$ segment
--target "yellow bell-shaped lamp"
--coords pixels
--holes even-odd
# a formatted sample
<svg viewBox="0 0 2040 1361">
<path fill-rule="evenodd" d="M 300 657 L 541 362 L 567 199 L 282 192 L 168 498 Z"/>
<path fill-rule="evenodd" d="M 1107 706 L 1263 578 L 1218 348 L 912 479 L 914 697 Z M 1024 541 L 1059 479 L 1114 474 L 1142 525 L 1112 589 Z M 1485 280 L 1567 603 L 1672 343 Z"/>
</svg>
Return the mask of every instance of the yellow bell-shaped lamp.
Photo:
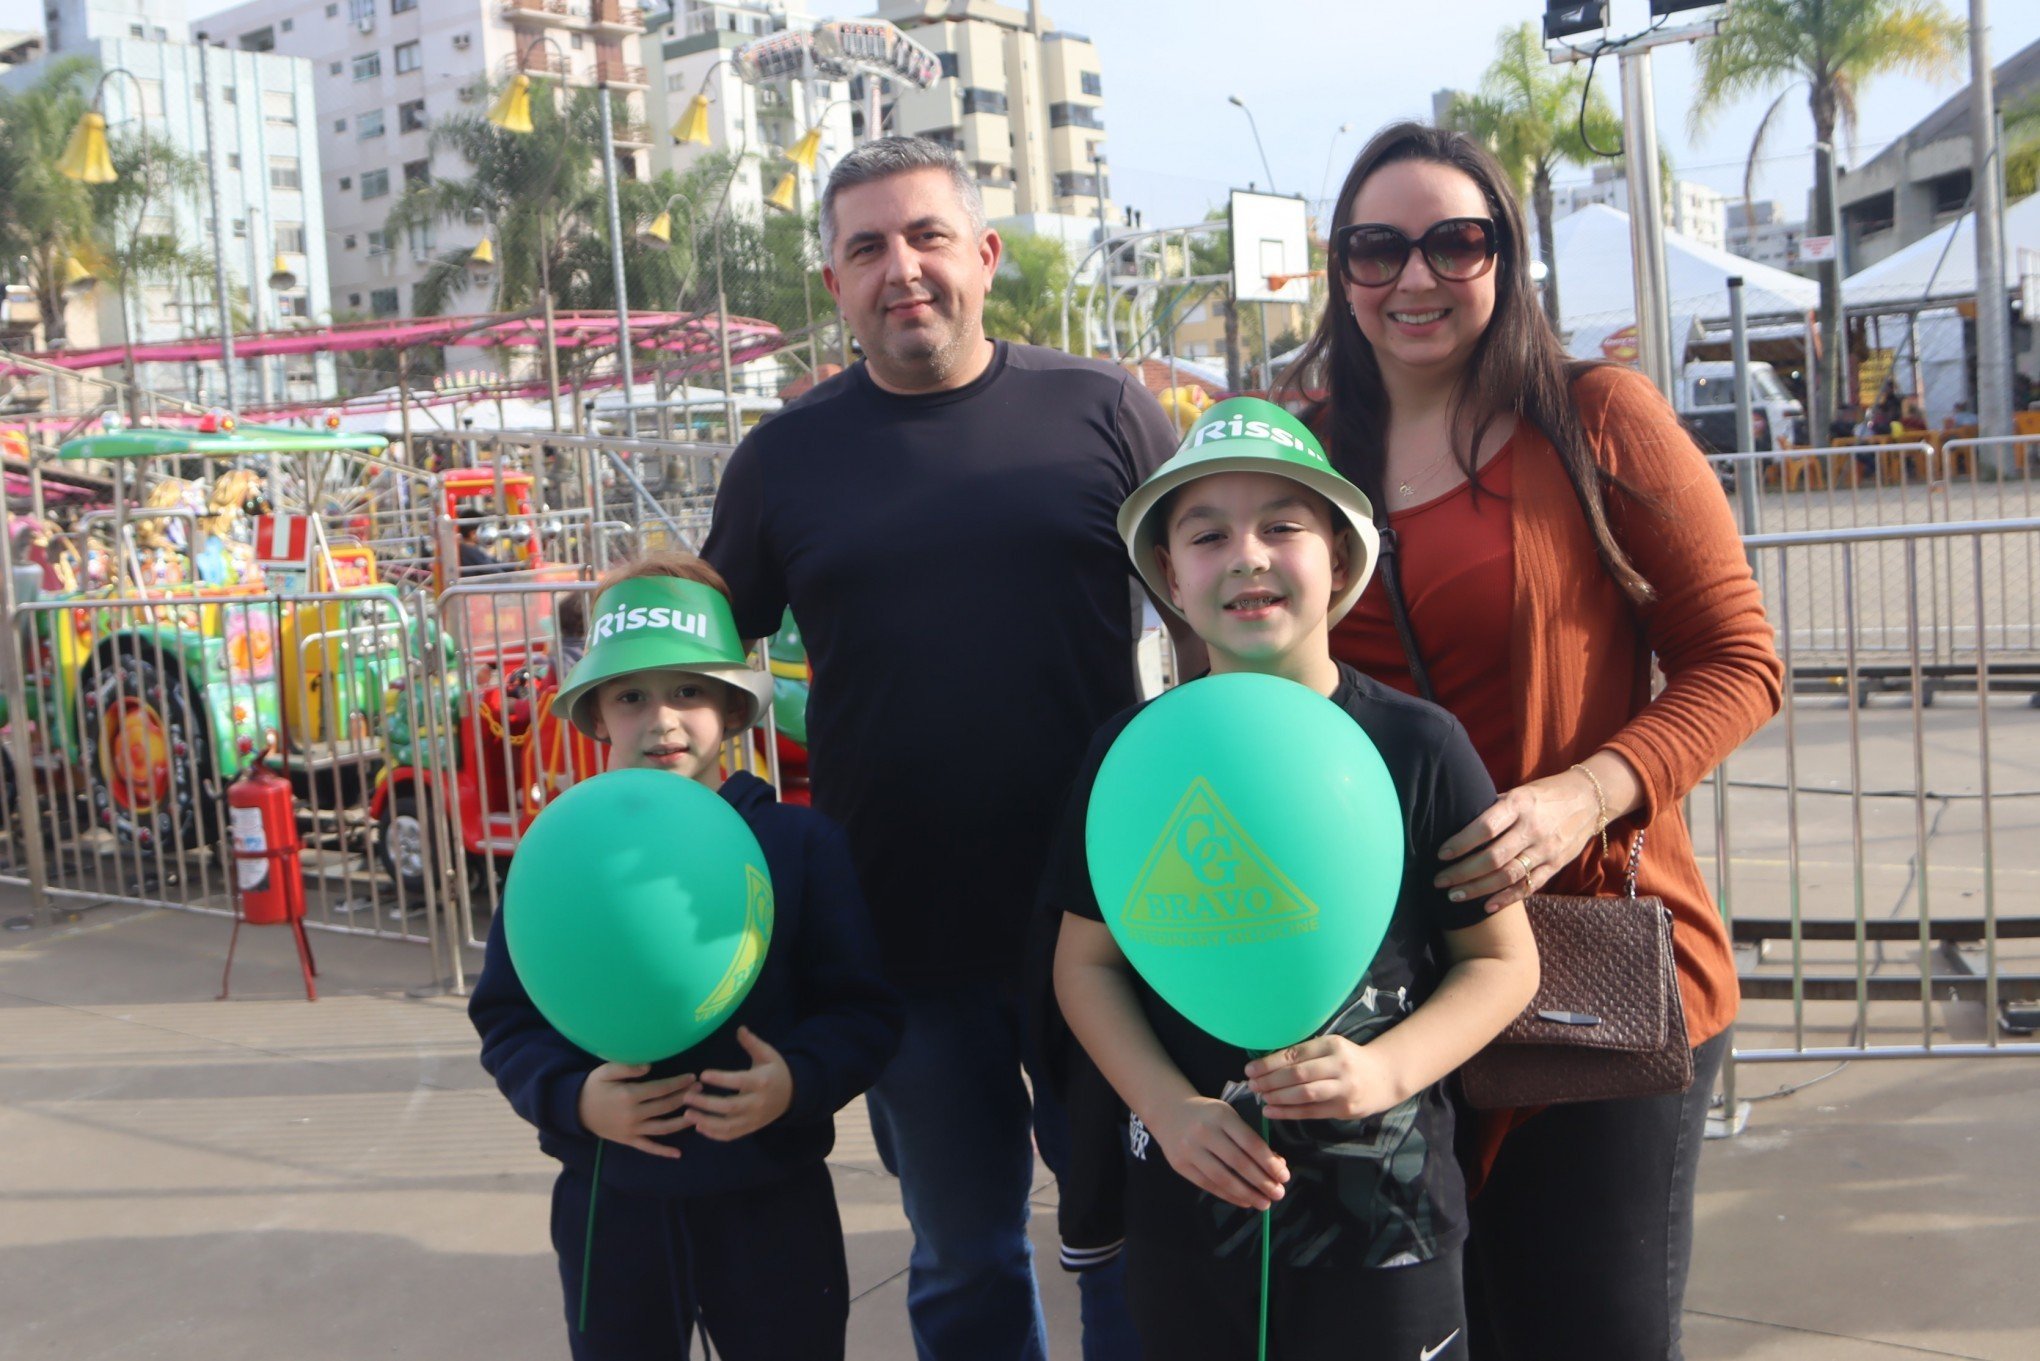
<svg viewBox="0 0 2040 1361">
<path fill-rule="evenodd" d="M 787 154 L 791 163 L 812 174 L 816 169 L 822 132 L 821 124 L 816 124 L 809 129 Z"/>
<path fill-rule="evenodd" d="M 671 128 L 671 134 L 676 143 L 709 146 L 712 141 L 709 123 L 709 99 L 705 92 L 694 96 L 682 118 Z"/>
<path fill-rule="evenodd" d="M 508 132 L 522 134 L 534 131 L 531 113 L 531 78 L 520 71 L 509 82 L 487 113 L 487 121 Z"/>
<path fill-rule="evenodd" d="M 272 271 L 268 278 L 269 287 L 277 291 L 287 291 L 295 287 L 298 281 L 296 276 L 290 269 L 283 254 L 279 252 L 274 259 Z"/>
<path fill-rule="evenodd" d="M 113 183 L 118 177 L 111 160 L 104 116 L 96 111 L 89 111 L 81 117 L 57 163 L 58 172 L 69 178 L 91 184 Z"/>
<path fill-rule="evenodd" d="M 671 248 L 671 217 L 669 211 L 661 211 L 658 215 L 639 229 L 636 235 L 638 243 L 644 247 L 655 250 L 665 250 Z"/>
<path fill-rule="evenodd" d="M 496 263 L 492 240 L 485 235 L 478 243 L 470 254 L 466 263 L 468 269 L 477 273 L 485 272 L 494 268 Z"/>
<path fill-rule="evenodd" d="M 767 205 L 784 212 L 793 212 L 796 206 L 796 173 L 788 169 L 765 199 Z"/>
<path fill-rule="evenodd" d="M 81 296 L 96 287 L 98 280 L 92 271 L 74 254 L 66 256 L 62 270 L 63 278 L 62 284 L 64 292 L 71 296 Z"/>
</svg>

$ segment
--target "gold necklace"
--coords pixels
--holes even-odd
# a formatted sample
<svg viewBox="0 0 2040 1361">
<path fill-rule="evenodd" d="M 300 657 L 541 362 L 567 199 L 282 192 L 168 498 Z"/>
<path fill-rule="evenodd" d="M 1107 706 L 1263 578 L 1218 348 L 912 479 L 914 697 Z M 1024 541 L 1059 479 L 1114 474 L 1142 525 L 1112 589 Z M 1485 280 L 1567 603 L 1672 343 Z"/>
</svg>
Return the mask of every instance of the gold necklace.
<svg viewBox="0 0 2040 1361">
<path fill-rule="evenodd" d="M 1406 501 L 1414 495 L 1417 487 L 1427 487 L 1436 480 L 1436 473 L 1438 465 L 1434 464 L 1414 480 L 1406 477 L 1397 483 L 1396 490 L 1399 496 Z M 1444 466 L 1456 470 L 1457 464 L 1448 459 Z"/>
</svg>

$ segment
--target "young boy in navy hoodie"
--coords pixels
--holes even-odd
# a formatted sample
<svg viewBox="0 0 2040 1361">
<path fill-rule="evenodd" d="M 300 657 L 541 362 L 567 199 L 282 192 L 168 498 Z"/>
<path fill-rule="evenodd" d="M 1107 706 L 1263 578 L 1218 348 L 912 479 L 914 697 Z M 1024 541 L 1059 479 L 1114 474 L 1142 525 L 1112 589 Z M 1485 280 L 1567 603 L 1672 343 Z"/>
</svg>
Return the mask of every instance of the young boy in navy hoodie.
<svg viewBox="0 0 2040 1361">
<path fill-rule="evenodd" d="M 576 1046 L 545 1022 L 520 983 L 497 913 L 469 1013 L 482 1039 L 482 1062 L 518 1113 L 538 1128 L 541 1148 L 564 1164 L 553 1193 L 551 1231 L 565 1294 L 570 1346 L 576 1361 L 684 1355 L 697 1324 L 727 1361 L 842 1358 L 848 1307 L 845 1249 L 826 1157 L 834 1143 L 833 1113 L 870 1085 L 893 1054 L 901 1026 L 898 1002 L 880 975 L 875 946 L 842 831 L 819 813 L 777 802 L 770 786 L 747 773 L 721 776 L 721 745 L 759 721 L 773 696 L 770 676 L 746 665 L 721 578 L 703 560 L 666 551 L 615 568 L 600 584 L 589 648 L 555 699 L 552 711 L 610 748 L 610 768 L 660 768 L 718 790 L 745 820 L 765 852 L 776 912 L 770 950 L 750 994 L 721 1028 L 688 1051 L 653 1066 L 606 1063 Z M 591 1182 L 599 1141 L 608 1140 L 598 1196 Z M 706 617 L 699 637 L 678 622 Z"/>
</svg>

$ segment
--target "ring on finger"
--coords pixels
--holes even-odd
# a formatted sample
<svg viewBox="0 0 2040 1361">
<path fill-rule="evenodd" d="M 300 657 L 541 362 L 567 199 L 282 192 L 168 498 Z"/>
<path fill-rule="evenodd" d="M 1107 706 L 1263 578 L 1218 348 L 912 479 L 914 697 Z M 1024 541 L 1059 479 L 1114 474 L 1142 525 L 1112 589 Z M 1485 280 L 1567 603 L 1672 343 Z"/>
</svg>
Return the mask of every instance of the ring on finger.
<svg viewBox="0 0 2040 1361">
<path fill-rule="evenodd" d="M 1523 879 L 1527 882 L 1532 876 L 1537 868 L 1526 853 L 1515 856 L 1515 863 L 1523 870 Z"/>
</svg>

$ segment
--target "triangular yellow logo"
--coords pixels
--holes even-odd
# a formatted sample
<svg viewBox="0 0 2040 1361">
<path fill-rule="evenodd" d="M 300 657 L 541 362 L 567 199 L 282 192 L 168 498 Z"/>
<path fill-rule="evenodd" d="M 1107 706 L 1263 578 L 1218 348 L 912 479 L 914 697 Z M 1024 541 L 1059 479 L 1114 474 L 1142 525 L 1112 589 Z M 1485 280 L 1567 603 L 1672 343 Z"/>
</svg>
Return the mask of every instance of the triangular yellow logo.
<svg viewBox="0 0 2040 1361">
<path fill-rule="evenodd" d="M 1315 931 L 1320 910 L 1260 849 L 1203 777 L 1194 778 L 1147 857 L 1122 908 L 1119 924 L 1135 939 L 1151 944 L 1193 946 L 1224 942 L 1251 943 Z"/>
<path fill-rule="evenodd" d="M 735 952 L 723 976 L 713 991 L 696 1009 L 696 1021 L 706 1021 L 728 1009 L 762 964 L 774 922 L 774 899 L 769 878 L 754 866 L 746 865 L 747 896 L 746 917 Z"/>
</svg>

